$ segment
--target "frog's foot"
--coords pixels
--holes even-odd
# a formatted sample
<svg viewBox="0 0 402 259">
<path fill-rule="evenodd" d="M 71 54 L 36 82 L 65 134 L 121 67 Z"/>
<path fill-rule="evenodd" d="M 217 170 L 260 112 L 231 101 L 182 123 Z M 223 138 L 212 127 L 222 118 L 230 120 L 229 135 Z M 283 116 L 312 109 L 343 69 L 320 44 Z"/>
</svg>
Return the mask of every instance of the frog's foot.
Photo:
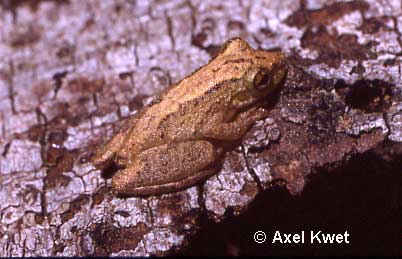
<svg viewBox="0 0 402 259">
<path fill-rule="evenodd" d="M 167 144 L 149 149 L 139 154 L 127 168 L 114 175 L 112 181 L 112 187 L 117 193 L 132 195 L 153 195 L 176 191 L 194 185 L 200 180 L 215 172 L 210 166 L 216 161 L 217 157 L 214 146 L 209 141 L 190 141 L 181 143 Z"/>
<path fill-rule="evenodd" d="M 117 152 L 120 148 L 124 140 L 124 135 L 123 133 L 119 133 L 116 135 L 106 143 L 106 145 L 98 150 L 97 151 L 95 155 L 92 159 L 92 163 L 96 166 L 95 167 L 99 169 L 103 169 L 107 167 L 112 163 Z"/>
</svg>

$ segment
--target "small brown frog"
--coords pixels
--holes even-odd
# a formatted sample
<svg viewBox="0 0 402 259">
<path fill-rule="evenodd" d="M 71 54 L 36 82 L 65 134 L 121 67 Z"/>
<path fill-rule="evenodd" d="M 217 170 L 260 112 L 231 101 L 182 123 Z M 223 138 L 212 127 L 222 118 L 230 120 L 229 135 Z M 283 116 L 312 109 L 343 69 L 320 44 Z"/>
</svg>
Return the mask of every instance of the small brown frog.
<svg viewBox="0 0 402 259">
<path fill-rule="evenodd" d="M 278 86 L 284 77 L 286 72 L 283 55 L 279 52 L 271 52 L 253 49 L 242 39 L 236 38 L 226 42 L 222 47 L 220 53 L 207 64 L 160 94 L 152 103 L 145 107 L 132 118 L 131 127 L 125 132 L 117 133 L 105 146 L 99 150 L 93 159 L 94 166 L 101 169 L 107 167 L 114 161 L 120 170 L 112 177 L 112 189 L 120 194 L 139 195 L 153 195 L 176 191 L 195 184 L 202 179 L 217 172 L 216 162 L 220 159 L 223 143 L 241 139 L 253 122 L 267 117 L 267 111 L 258 105 Z"/>
</svg>

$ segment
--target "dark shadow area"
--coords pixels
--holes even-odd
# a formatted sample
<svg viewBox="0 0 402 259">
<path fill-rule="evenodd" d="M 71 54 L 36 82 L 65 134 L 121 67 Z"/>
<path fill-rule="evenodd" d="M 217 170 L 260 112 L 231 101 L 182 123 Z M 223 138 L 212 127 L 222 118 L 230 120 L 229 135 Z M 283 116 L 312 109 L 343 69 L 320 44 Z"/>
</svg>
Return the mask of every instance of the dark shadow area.
<svg viewBox="0 0 402 259">
<path fill-rule="evenodd" d="M 369 151 L 363 154 L 354 156 L 342 165 L 330 170 L 322 168 L 310 177 L 308 185 L 300 196 L 291 196 L 284 187 L 275 187 L 259 194 L 244 214 L 237 217 L 228 212 L 227 219 L 220 223 L 213 223 L 204 216 L 201 222 L 201 231 L 189 239 L 189 246 L 176 255 L 395 255 L 401 255 L 401 187 L 402 157 L 400 153 L 395 154 L 389 153 L 385 156 L 379 152 Z M 325 233 L 343 233 L 348 230 L 350 244 L 310 244 L 310 234 L 311 230 L 316 231 L 320 230 Z M 271 244 L 274 234 L 277 230 L 282 233 L 299 233 L 304 230 L 306 237 L 305 244 Z M 259 230 L 264 231 L 268 237 L 266 243 L 258 244 L 253 241 L 253 234 Z"/>
<path fill-rule="evenodd" d="M 113 177 L 113 176 L 119 169 L 116 163 L 112 162 L 114 163 L 111 163 L 101 171 L 101 176 L 106 179 L 109 179 Z"/>
<path fill-rule="evenodd" d="M 344 95 L 347 105 L 353 108 L 360 109 L 369 112 L 382 112 L 387 110 L 391 106 L 392 100 L 392 90 L 395 86 L 384 81 L 377 79 L 372 80 L 357 80 L 354 84 L 350 85 L 346 84 L 343 80 L 339 80 L 335 85 L 338 94 Z"/>
</svg>

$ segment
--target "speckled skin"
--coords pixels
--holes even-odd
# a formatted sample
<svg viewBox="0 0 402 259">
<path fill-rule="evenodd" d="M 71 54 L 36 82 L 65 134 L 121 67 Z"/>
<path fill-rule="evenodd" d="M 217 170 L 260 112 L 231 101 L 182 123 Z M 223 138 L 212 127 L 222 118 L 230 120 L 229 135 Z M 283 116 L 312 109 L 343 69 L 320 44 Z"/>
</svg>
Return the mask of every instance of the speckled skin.
<svg viewBox="0 0 402 259">
<path fill-rule="evenodd" d="M 122 194 L 137 195 L 153 195 L 175 191 L 193 185 L 201 179 L 216 172 L 215 162 L 218 160 L 221 150 L 218 143 L 240 139 L 254 121 L 267 117 L 267 111 L 257 107 L 258 102 L 266 97 L 281 81 L 286 72 L 282 54 L 278 52 L 269 52 L 261 50 L 254 50 L 243 40 L 237 38 L 228 41 L 223 45 L 219 54 L 206 65 L 202 67 L 178 83 L 172 86 L 159 95 L 154 101 L 139 112 L 132 120 L 132 126 L 128 131 L 117 134 L 94 156 L 93 162 L 97 168 L 103 168 L 114 161 L 120 169 L 112 178 L 112 186 L 115 191 Z"/>
</svg>

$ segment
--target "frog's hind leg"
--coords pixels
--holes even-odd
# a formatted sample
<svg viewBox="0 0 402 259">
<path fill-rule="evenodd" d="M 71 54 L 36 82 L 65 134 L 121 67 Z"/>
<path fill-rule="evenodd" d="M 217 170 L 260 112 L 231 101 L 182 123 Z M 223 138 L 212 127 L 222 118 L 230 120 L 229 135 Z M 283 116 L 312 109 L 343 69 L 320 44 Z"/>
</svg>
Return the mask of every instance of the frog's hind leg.
<svg viewBox="0 0 402 259">
<path fill-rule="evenodd" d="M 218 171 L 215 169 L 207 169 L 198 172 L 193 175 L 178 181 L 171 182 L 162 184 L 139 186 L 126 189 L 122 190 L 117 186 L 113 184 L 113 189 L 119 193 L 129 195 L 147 196 L 150 195 L 158 195 L 166 193 L 169 193 L 182 190 L 191 186 L 195 185 L 202 180 Z"/>
<path fill-rule="evenodd" d="M 107 167 L 113 162 L 115 155 L 121 147 L 122 144 L 124 140 L 125 135 L 121 132 L 116 135 L 107 142 L 106 145 L 98 150 L 95 155 L 92 159 L 92 163 L 94 164 L 96 168 L 101 169 L 103 169 Z"/>
<path fill-rule="evenodd" d="M 112 186 L 115 191 L 119 193 L 133 195 L 154 195 L 176 191 L 194 185 L 199 181 L 207 176 L 212 174 L 217 171 L 214 167 L 214 163 L 218 157 L 214 147 L 209 141 L 189 141 L 179 143 L 167 144 L 147 150 L 139 154 L 133 162 L 125 169 L 113 176 L 112 182 Z"/>
</svg>

